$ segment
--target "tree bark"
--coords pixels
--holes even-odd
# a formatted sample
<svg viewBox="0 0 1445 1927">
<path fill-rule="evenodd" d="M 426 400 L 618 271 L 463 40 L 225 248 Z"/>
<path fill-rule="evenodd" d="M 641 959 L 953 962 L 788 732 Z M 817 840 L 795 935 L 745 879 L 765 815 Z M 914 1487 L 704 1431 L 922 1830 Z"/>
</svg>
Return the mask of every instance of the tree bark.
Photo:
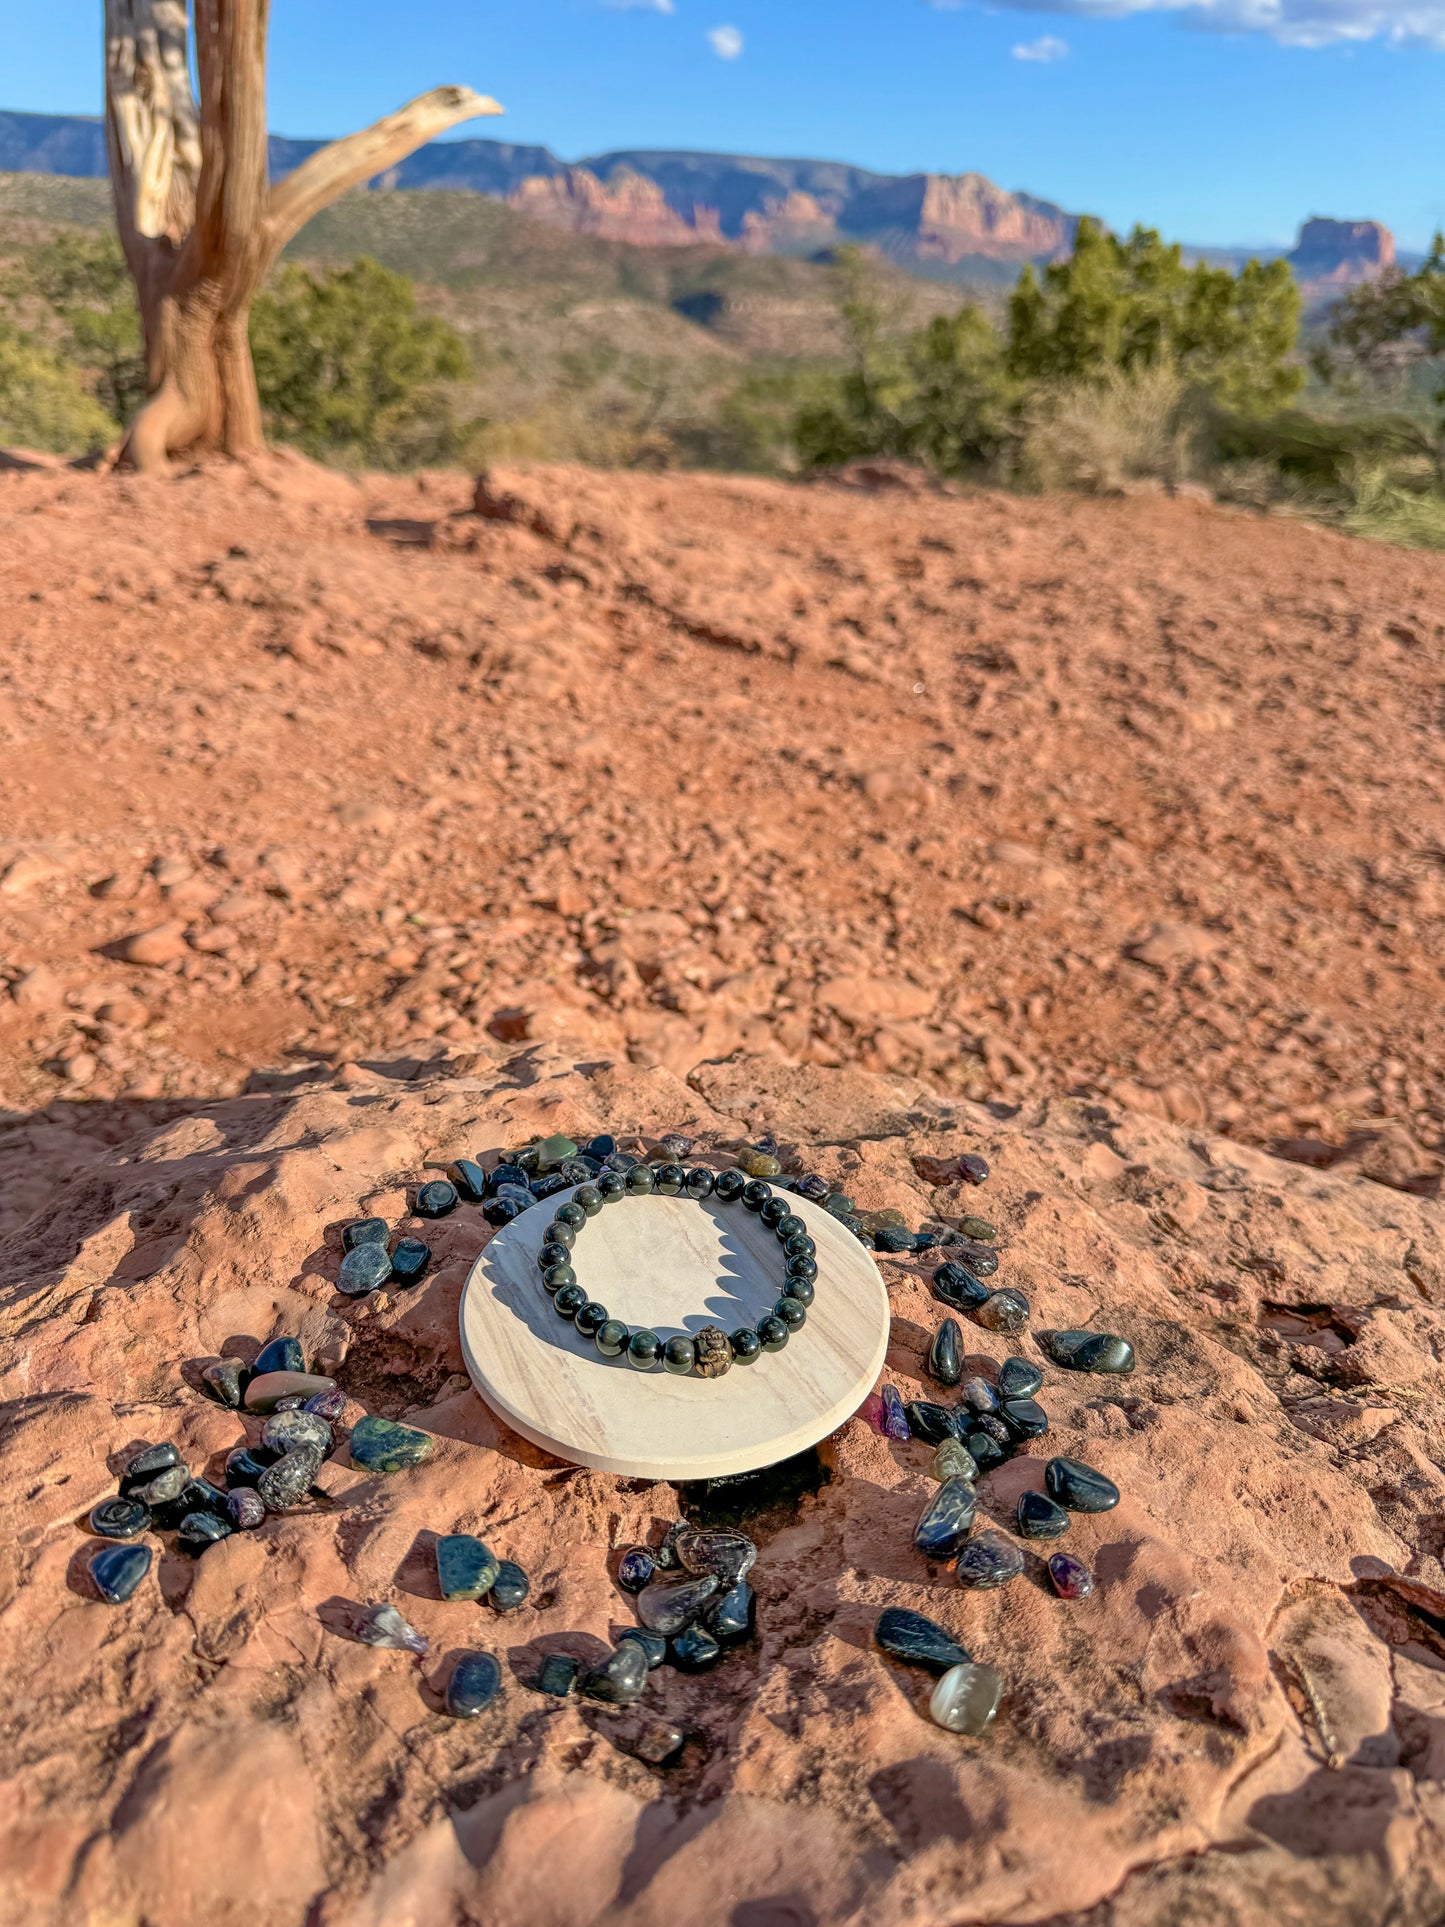
<svg viewBox="0 0 1445 1927">
<path fill-rule="evenodd" d="M 342 192 L 384 170 L 442 131 L 469 118 L 502 112 L 497 103 L 458 86 L 435 89 L 368 128 L 321 149 L 273 189 L 268 185 L 265 74 L 269 0 L 193 0 L 200 105 L 189 83 L 187 0 L 105 0 L 107 142 L 118 227 L 140 306 L 146 350 L 148 395 L 122 444 L 121 459 L 140 470 L 163 468 L 173 454 L 215 451 L 242 457 L 264 447 L 261 414 L 248 338 L 250 304 L 277 255 L 305 222 Z"/>
</svg>

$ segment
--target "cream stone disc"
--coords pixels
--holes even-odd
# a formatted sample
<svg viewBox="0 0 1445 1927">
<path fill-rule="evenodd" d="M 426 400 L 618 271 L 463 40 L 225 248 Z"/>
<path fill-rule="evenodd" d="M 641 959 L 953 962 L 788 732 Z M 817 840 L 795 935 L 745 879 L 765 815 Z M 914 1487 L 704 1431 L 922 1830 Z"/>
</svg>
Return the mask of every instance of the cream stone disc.
<svg viewBox="0 0 1445 1927">
<path fill-rule="evenodd" d="M 470 1273 L 460 1304 L 461 1344 L 468 1369 L 479 1394 L 515 1431 L 550 1454 L 609 1473 L 675 1482 L 738 1473 L 771 1465 L 820 1441 L 854 1412 L 877 1380 L 886 1350 L 890 1314 L 882 1279 L 870 1253 L 820 1206 L 788 1193 L 789 1209 L 804 1219 L 817 1247 L 816 1296 L 805 1323 L 784 1348 L 711 1380 L 635 1370 L 624 1357 L 608 1360 L 555 1309 L 541 1281 L 536 1255 L 564 1191 L 527 1211 L 492 1237 Z M 649 1326 L 664 1338 L 715 1323 L 729 1333 L 769 1312 L 781 1291 L 784 1259 L 774 1234 L 741 1205 L 654 1195 L 611 1202 L 580 1231 L 573 1256 L 579 1285 L 632 1329 Z"/>
</svg>

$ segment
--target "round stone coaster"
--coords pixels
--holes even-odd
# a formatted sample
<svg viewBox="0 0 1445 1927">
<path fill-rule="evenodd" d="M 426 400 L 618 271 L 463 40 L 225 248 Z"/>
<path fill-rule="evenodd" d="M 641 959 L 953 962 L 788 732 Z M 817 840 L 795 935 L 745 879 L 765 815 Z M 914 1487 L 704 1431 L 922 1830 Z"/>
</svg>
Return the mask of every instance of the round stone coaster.
<svg viewBox="0 0 1445 1927">
<path fill-rule="evenodd" d="M 517 1432 L 550 1454 L 613 1474 L 674 1482 L 759 1470 L 817 1443 L 856 1411 L 883 1368 L 890 1314 L 882 1280 L 870 1253 L 820 1206 L 788 1193 L 789 1209 L 804 1219 L 817 1247 L 816 1295 L 805 1325 L 780 1353 L 766 1353 L 712 1381 L 634 1369 L 625 1358 L 606 1359 L 556 1311 L 541 1282 L 536 1256 L 557 1205 L 571 1193 L 558 1193 L 499 1230 L 468 1275 L 460 1310 L 461 1345 L 479 1395 Z M 665 1338 L 716 1323 L 729 1333 L 769 1312 L 781 1291 L 784 1262 L 775 1236 L 741 1205 L 655 1195 L 610 1203 L 579 1232 L 573 1262 L 580 1286 L 632 1329 L 648 1326 Z"/>
</svg>

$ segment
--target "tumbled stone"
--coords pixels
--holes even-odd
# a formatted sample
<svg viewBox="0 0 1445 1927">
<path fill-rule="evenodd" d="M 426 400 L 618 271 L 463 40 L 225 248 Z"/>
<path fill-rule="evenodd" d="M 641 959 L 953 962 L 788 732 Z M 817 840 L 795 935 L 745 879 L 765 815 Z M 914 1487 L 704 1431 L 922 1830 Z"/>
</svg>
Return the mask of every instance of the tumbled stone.
<svg viewBox="0 0 1445 1927">
<path fill-rule="evenodd" d="M 307 1494 L 321 1467 L 322 1455 L 313 1448 L 302 1447 L 286 1454 L 265 1470 L 258 1480 L 255 1488 L 269 1513 L 282 1513 L 295 1508 Z"/>
<path fill-rule="evenodd" d="M 1043 1374 L 1039 1367 L 1030 1361 L 1022 1358 L 1011 1357 L 1003 1361 L 998 1374 L 998 1389 L 1001 1396 L 1006 1399 L 1033 1396 L 1043 1385 Z"/>
<path fill-rule="evenodd" d="M 461 1198 L 472 1203 L 479 1203 L 485 1198 L 490 1189 L 498 1188 L 489 1184 L 488 1174 L 473 1160 L 463 1158 L 454 1161 L 446 1166 L 446 1177 L 455 1186 Z M 519 1180 L 525 1184 L 525 1180 L 519 1173 Z"/>
<path fill-rule="evenodd" d="M 1024 1295 L 1013 1288 L 1005 1287 L 993 1292 L 972 1314 L 978 1324 L 986 1329 L 1011 1334 L 1024 1330 L 1029 1321 L 1030 1308 Z"/>
<path fill-rule="evenodd" d="M 93 1507 L 87 1520 L 91 1531 L 105 1538 L 116 1540 L 131 1540 L 151 1524 L 150 1508 L 138 1498 L 121 1496 L 103 1500 Z"/>
<path fill-rule="evenodd" d="M 656 1569 L 656 1562 L 650 1549 L 643 1547 L 633 1547 L 623 1554 L 618 1567 L 618 1583 L 624 1591 L 635 1594 L 650 1582 Z"/>
<path fill-rule="evenodd" d="M 377 1289 L 389 1279 L 392 1269 L 391 1259 L 384 1246 L 377 1244 L 362 1244 L 347 1253 L 340 1263 L 337 1279 L 337 1289 L 345 1295 L 355 1297 L 365 1295 Z"/>
<path fill-rule="evenodd" d="M 931 1401 L 918 1400 L 909 1402 L 904 1408 L 911 1436 L 926 1443 L 937 1445 L 947 1438 L 957 1436 L 954 1416 L 950 1409 Z"/>
<path fill-rule="evenodd" d="M 333 1436 L 330 1425 L 318 1415 L 304 1409 L 279 1411 L 268 1418 L 261 1432 L 261 1445 L 279 1456 L 298 1449 L 312 1449 L 324 1458 L 332 1450 Z"/>
<path fill-rule="evenodd" d="M 696 1376 L 706 1379 L 718 1378 L 730 1371 L 733 1361 L 733 1351 L 727 1335 L 719 1326 L 709 1325 L 699 1329 L 694 1339 Z"/>
<path fill-rule="evenodd" d="M 996 1227 L 978 1216 L 966 1215 L 959 1220 L 959 1228 L 967 1238 L 992 1242 L 998 1235 Z"/>
<path fill-rule="evenodd" d="M 182 1465 L 175 1465 L 165 1468 L 145 1483 L 133 1487 L 126 1495 L 136 1497 L 153 1510 L 177 1499 L 190 1481 L 189 1469 Z"/>
<path fill-rule="evenodd" d="M 619 1635 L 620 1640 L 631 1640 L 636 1642 L 646 1654 L 649 1669 L 654 1670 L 664 1662 L 667 1656 L 667 1642 L 665 1638 L 642 1627 L 628 1627 Z"/>
<path fill-rule="evenodd" d="M 750 1179 L 765 1180 L 777 1177 L 781 1174 L 782 1166 L 777 1157 L 754 1150 L 746 1150 L 737 1158 L 738 1166 Z"/>
<path fill-rule="evenodd" d="M 1005 1401 L 1001 1407 L 999 1416 L 1015 1439 L 1024 1440 L 1040 1437 L 1048 1431 L 1048 1419 L 1044 1408 L 1033 1398 L 1018 1398 Z"/>
<path fill-rule="evenodd" d="M 258 1376 L 275 1373 L 305 1373 L 304 1353 L 299 1340 L 291 1336 L 283 1336 L 267 1343 L 258 1354 L 253 1367 L 254 1373 Z"/>
<path fill-rule="evenodd" d="M 1136 1364 L 1134 1349 L 1128 1340 L 1116 1334 L 1095 1333 L 1077 1348 L 1069 1362 L 1070 1368 L 1077 1371 L 1101 1374 L 1129 1375 L 1134 1372 Z"/>
<path fill-rule="evenodd" d="M 496 1576 L 485 1596 L 488 1604 L 498 1611 L 505 1612 L 518 1609 L 524 1604 L 530 1592 L 530 1581 L 525 1571 L 513 1561 L 500 1559 Z"/>
<path fill-rule="evenodd" d="M 636 1641 L 623 1639 L 602 1663 L 583 1674 L 579 1682 L 579 1690 L 587 1698 L 615 1705 L 630 1705 L 638 1699 L 646 1686 L 649 1669 L 646 1653 Z"/>
<path fill-rule="evenodd" d="M 225 1480 L 229 1493 L 239 1489 L 255 1489 L 261 1475 L 274 1461 L 272 1455 L 247 1446 L 241 1446 L 229 1453 L 225 1463 Z"/>
<path fill-rule="evenodd" d="M 726 1591 L 715 1595 L 703 1609 L 702 1622 L 717 1640 L 726 1644 L 748 1637 L 755 1628 L 756 1598 L 753 1588 L 744 1580 L 740 1580 Z"/>
<path fill-rule="evenodd" d="M 444 1695 L 444 1711 L 455 1718 L 475 1718 L 500 1695 L 502 1684 L 502 1669 L 493 1654 L 479 1651 L 466 1651 L 459 1655 L 449 1676 Z"/>
<path fill-rule="evenodd" d="M 391 1277 L 389 1282 L 398 1287 L 404 1288 L 419 1282 L 431 1261 L 431 1248 L 424 1241 L 414 1238 L 400 1239 L 391 1253 Z"/>
<path fill-rule="evenodd" d="M 891 1384 L 884 1384 L 881 1388 L 882 1417 L 881 1430 L 884 1436 L 898 1442 L 908 1441 L 912 1436 L 906 1409 L 900 1394 Z"/>
<path fill-rule="evenodd" d="M 752 1569 L 757 1557 L 757 1546 L 743 1534 L 731 1531 L 688 1528 L 677 1534 L 676 1548 L 681 1566 L 693 1574 L 712 1573 L 724 1589 L 734 1586 Z"/>
<path fill-rule="evenodd" d="M 950 1260 L 937 1267 L 932 1275 L 932 1288 L 936 1297 L 955 1309 L 970 1312 L 987 1301 L 991 1294 L 989 1290 L 974 1273 L 960 1263 Z"/>
<path fill-rule="evenodd" d="M 177 1549 L 197 1557 L 211 1545 L 230 1535 L 233 1529 L 229 1517 L 223 1519 L 208 1511 L 193 1511 L 187 1513 L 180 1522 L 177 1531 Z"/>
<path fill-rule="evenodd" d="M 795 1179 L 792 1187 L 795 1194 L 816 1202 L 821 1202 L 829 1195 L 829 1188 L 826 1181 L 816 1174 L 806 1174 Z"/>
<path fill-rule="evenodd" d="M 956 1556 L 972 1528 L 977 1506 L 977 1497 L 972 1483 L 960 1476 L 945 1481 L 930 1500 L 914 1529 L 913 1544 L 928 1559 L 945 1561 Z"/>
<path fill-rule="evenodd" d="M 267 1516 L 265 1506 L 258 1492 L 248 1487 L 238 1487 L 227 1494 L 227 1507 L 234 1527 L 239 1530 L 250 1530 L 258 1528 Z"/>
<path fill-rule="evenodd" d="M 1020 1495 L 1016 1510 L 1017 1529 L 1022 1537 L 1038 1539 L 1056 1539 L 1067 1530 L 1069 1525 L 1069 1514 L 1045 1494 L 1026 1490 Z"/>
<path fill-rule="evenodd" d="M 239 1358 L 223 1358 L 202 1368 L 201 1377 L 207 1393 L 220 1405 L 233 1409 L 240 1407 L 245 1382 L 249 1378 L 251 1369 Z"/>
<path fill-rule="evenodd" d="M 873 1242 L 873 1248 L 882 1253 L 895 1255 L 911 1252 L 918 1248 L 915 1234 L 904 1228 L 885 1226 L 869 1233 Z"/>
<path fill-rule="evenodd" d="M 850 1195 L 840 1192 L 830 1192 L 824 1200 L 824 1208 L 832 1215 L 839 1218 L 853 1218 L 855 1211 L 854 1201 Z"/>
<path fill-rule="evenodd" d="M 335 1389 L 335 1380 L 327 1376 L 287 1370 L 278 1370 L 255 1376 L 246 1387 L 243 1403 L 247 1411 L 265 1414 L 273 1412 L 281 1399 L 294 1395 L 302 1398 L 303 1402 L 321 1393 Z"/>
<path fill-rule="evenodd" d="M 395 1606 L 383 1603 L 364 1606 L 352 1613 L 348 1622 L 351 1635 L 361 1643 L 385 1649 L 408 1651 L 420 1657 L 427 1654 L 430 1644 L 405 1618 Z"/>
<path fill-rule="evenodd" d="M 529 1173 L 521 1165 L 514 1161 L 505 1161 L 494 1168 L 487 1178 L 487 1193 L 496 1192 L 507 1186 L 527 1188 L 529 1183 Z"/>
<path fill-rule="evenodd" d="M 566 1136 L 557 1134 L 540 1141 L 536 1146 L 537 1170 L 541 1173 L 546 1173 L 579 1153 L 577 1144 Z"/>
<path fill-rule="evenodd" d="M 1055 1362 L 1066 1367 L 1070 1366 L 1077 1351 L 1096 1334 L 1087 1329 L 1072 1328 L 1052 1331 L 1044 1336 L 1043 1342 L 1051 1357 Z"/>
<path fill-rule="evenodd" d="M 651 1765 L 666 1765 L 677 1757 L 684 1745 L 685 1738 L 683 1730 L 662 1719 L 638 1713 L 622 1719 L 607 1719 L 599 1728 L 618 1750 Z"/>
<path fill-rule="evenodd" d="M 979 1468 L 972 1454 L 964 1443 L 951 1435 L 940 1443 L 929 1465 L 930 1476 L 940 1482 L 957 1477 L 973 1481 L 979 1476 Z"/>
<path fill-rule="evenodd" d="M 1001 1417 L 987 1414 L 968 1414 L 966 1422 L 972 1433 L 981 1432 L 992 1438 L 1007 1455 L 1013 1451 L 1017 1441 Z"/>
<path fill-rule="evenodd" d="M 574 1692 L 581 1668 L 578 1660 L 566 1654 L 555 1653 L 544 1656 L 534 1682 L 536 1690 L 553 1697 L 562 1698 L 570 1697 Z"/>
<path fill-rule="evenodd" d="M 960 1175 L 964 1181 L 975 1186 L 981 1185 L 988 1179 L 990 1167 L 980 1155 L 964 1153 L 960 1155 L 957 1161 Z"/>
<path fill-rule="evenodd" d="M 385 1221 L 377 1216 L 351 1222 L 342 1230 L 342 1249 L 348 1253 L 359 1246 L 367 1244 L 386 1245 L 389 1239 L 389 1229 Z"/>
<path fill-rule="evenodd" d="M 108 1603 L 121 1604 L 132 1595 L 149 1570 L 152 1562 L 151 1548 L 135 1543 L 111 1543 L 92 1554 L 88 1562 L 88 1572 L 98 1595 Z"/>
<path fill-rule="evenodd" d="M 444 1600 L 480 1600 L 492 1587 L 500 1571 L 500 1561 L 481 1540 L 470 1534 L 454 1534 L 438 1537 L 435 1552 L 439 1589 Z"/>
<path fill-rule="evenodd" d="M 301 1409 L 331 1425 L 342 1417 L 346 1404 L 346 1396 L 337 1386 L 306 1399 Z"/>
<path fill-rule="evenodd" d="M 420 1464 L 430 1456 L 434 1448 L 434 1440 L 424 1432 L 377 1415 L 367 1415 L 358 1421 L 351 1434 L 350 1454 L 353 1463 L 370 1472 L 386 1475 Z"/>
<path fill-rule="evenodd" d="M 1047 1563 L 1052 1583 L 1059 1597 L 1070 1600 L 1082 1599 L 1092 1595 L 1095 1585 L 1093 1575 L 1084 1563 L 1070 1554 L 1061 1551 L 1051 1555 Z"/>
<path fill-rule="evenodd" d="M 174 1443 L 166 1442 L 146 1447 L 132 1457 L 124 1467 L 121 1476 L 123 1486 L 143 1486 L 159 1475 L 180 1465 L 180 1454 Z"/>
<path fill-rule="evenodd" d="M 188 1482 L 175 1504 L 180 1508 L 176 1519 L 191 1511 L 206 1511 L 224 1519 L 229 1519 L 226 1491 L 217 1487 L 203 1477 Z"/>
<path fill-rule="evenodd" d="M 686 1519 L 677 1519 L 669 1525 L 660 1544 L 653 1550 L 656 1567 L 665 1570 L 678 1570 L 682 1566 L 677 1549 L 677 1541 L 682 1533 L 692 1529 Z"/>
<path fill-rule="evenodd" d="M 430 1218 L 439 1218 L 455 1210 L 459 1202 L 458 1189 L 448 1180 L 443 1179 L 429 1181 L 417 1190 L 414 1207 L 417 1215 Z"/>
<path fill-rule="evenodd" d="M 981 1476 L 995 1469 L 1006 1461 L 1009 1454 L 994 1438 L 980 1428 L 976 1426 L 965 1434 L 964 1443 L 977 1465 Z"/>
<path fill-rule="evenodd" d="M 961 1329 L 954 1318 L 946 1318 L 941 1323 L 930 1347 L 927 1362 L 927 1370 L 934 1379 L 947 1386 L 957 1385 L 962 1376 L 963 1364 L 963 1347 Z"/>
<path fill-rule="evenodd" d="M 905 1663 L 918 1665 L 940 1675 L 955 1666 L 968 1663 L 970 1654 L 943 1628 L 925 1616 L 908 1608 L 886 1608 L 875 1625 L 874 1638 L 881 1649 Z"/>
<path fill-rule="evenodd" d="M 671 1637 L 698 1618 L 705 1603 L 719 1588 L 718 1577 L 709 1573 L 672 1580 L 654 1580 L 638 1597 L 639 1616 L 646 1629 Z"/>
<path fill-rule="evenodd" d="M 1119 1488 L 1102 1473 L 1082 1462 L 1066 1457 L 1056 1457 L 1049 1460 L 1044 1472 L 1047 1494 L 1060 1505 L 1069 1510 L 1089 1514 L 1101 1513 L 1117 1506 L 1120 1499 Z"/>
<path fill-rule="evenodd" d="M 1000 1533 L 988 1531 L 978 1534 L 965 1545 L 959 1555 L 955 1569 L 957 1582 L 962 1587 L 979 1590 L 1000 1588 L 1019 1576 L 1025 1569 L 1024 1555 L 1018 1547 Z"/>
<path fill-rule="evenodd" d="M 973 1375 L 964 1381 L 960 1389 L 961 1402 L 975 1415 L 994 1415 L 998 1413 L 1000 1402 L 998 1392 L 983 1376 Z"/>
<path fill-rule="evenodd" d="M 930 1698 L 929 1713 L 934 1723 L 951 1732 L 977 1736 L 986 1731 L 996 1715 L 1003 1691 L 1002 1678 L 995 1668 L 984 1663 L 968 1662 L 954 1667 L 940 1678 Z"/>
<path fill-rule="evenodd" d="M 483 1217 L 488 1224 L 498 1228 L 510 1223 L 527 1211 L 535 1201 L 532 1192 L 521 1195 L 509 1188 L 487 1199 L 482 1208 Z"/>
<path fill-rule="evenodd" d="M 721 1647 L 717 1639 L 702 1625 L 693 1624 L 674 1636 L 669 1643 L 669 1656 L 673 1665 L 682 1671 L 693 1672 L 706 1670 L 716 1663 L 721 1654 Z"/>
</svg>

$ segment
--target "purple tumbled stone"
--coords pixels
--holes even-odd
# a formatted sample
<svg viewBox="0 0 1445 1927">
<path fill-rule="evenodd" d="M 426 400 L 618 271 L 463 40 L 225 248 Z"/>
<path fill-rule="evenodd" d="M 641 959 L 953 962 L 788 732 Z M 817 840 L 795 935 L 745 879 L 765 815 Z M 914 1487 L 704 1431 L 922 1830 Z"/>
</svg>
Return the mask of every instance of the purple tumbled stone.
<svg viewBox="0 0 1445 1927">
<path fill-rule="evenodd" d="M 1095 1581 L 1088 1567 L 1074 1556 L 1065 1552 L 1057 1552 L 1050 1556 L 1048 1565 L 1051 1581 L 1060 1598 L 1074 1600 L 1086 1598 L 1094 1591 Z"/>
<path fill-rule="evenodd" d="M 911 1438 L 912 1434 L 901 1396 L 893 1386 L 885 1384 L 881 1389 L 884 1412 L 883 1435 L 896 1441 L 905 1442 Z"/>
<path fill-rule="evenodd" d="M 880 1433 L 884 1432 L 885 1409 L 880 1393 L 870 1393 L 859 1409 L 859 1415 L 871 1428 Z"/>
<path fill-rule="evenodd" d="M 378 1647 L 409 1651 L 419 1656 L 426 1656 L 430 1643 L 417 1632 L 396 1608 L 388 1604 L 373 1604 L 354 1610 L 350 1617 L 349 1628 L 352 1637 L 359 1642 Z"/>
<path fill-rule="evenodd" d="M 960 1154 L 958 1160 L 959 1172 L 964 1181 L 972 1185 L 982 1185 L 989 1176 L 989 1165 L 983 1158 L 975 1154 Z"/>
<path fill-rule="evenodd" d="M 329 1390 L 319 1393 L 304 1402 L 302 1409 L 321 1418 L 329 1423 L 333 1423 L 341 1417 L 346 1405 L 346 1394 L 338 1387 L 333 1387 Z"/>
<path fill-rule="evenodd" d="M 227 1494 L 227 1508 L 233 1524 L 237 1529 L 248 1530 L 257 1528 L 265 1521 L 266 1509 L 258 1493 L 250 1487 L 238 1487 Z"/>
</svg>

